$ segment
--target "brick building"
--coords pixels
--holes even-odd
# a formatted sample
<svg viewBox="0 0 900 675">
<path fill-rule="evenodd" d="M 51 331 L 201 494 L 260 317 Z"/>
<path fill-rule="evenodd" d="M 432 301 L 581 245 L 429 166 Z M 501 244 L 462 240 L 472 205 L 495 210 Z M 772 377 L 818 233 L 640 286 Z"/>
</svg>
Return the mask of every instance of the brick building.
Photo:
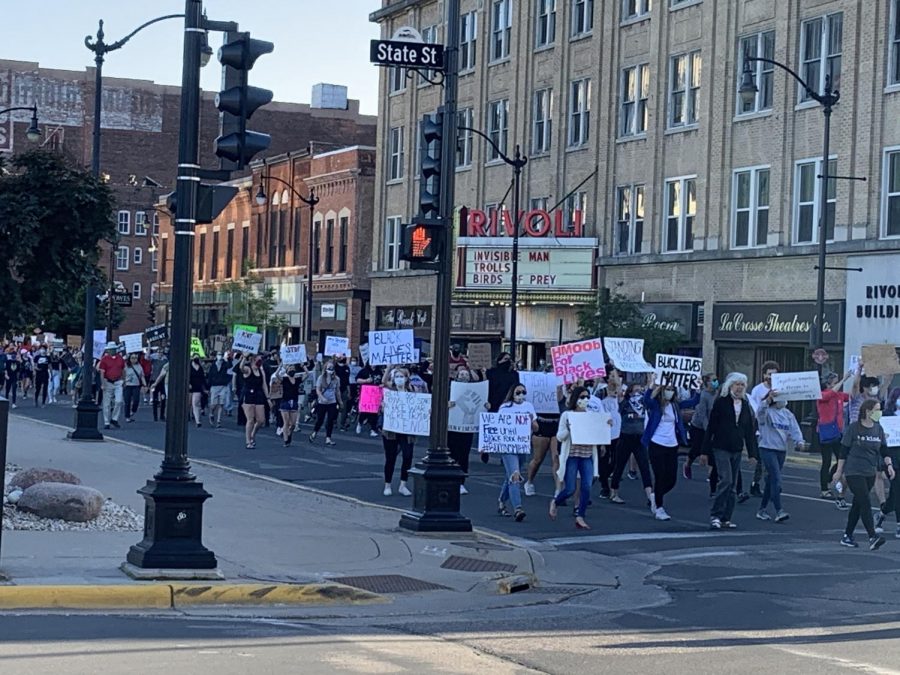
<svg viewBox="0 0 900 675">
<path fill-rule="evenodd" d="M 174 190 L 180 116 L 180 87 L 159 85 L 150 81 L 105 77 L 103 83 L 103 108 L 101 116 L 101 171 L 113 188 L 117 203 L 118 241 L 100 257 L 104 268 L 112 263 L 114 279 L 134 294 L 133 306 L 125 309 L 125 319 L 116 334 L 140 331 L 149 324 L 148 311 L 159 262 L 152 236 L 158 227 L 153 206 L 160 196 Z M 0 60 L 0 107 L 37 105 L 45 146 L 67 153 L 89 167 L 91 160 L 95 69 L 76 71 L 43 68 L 32 62 Z M 360 115 L 358 101 L 346 99 L 346 88 L 338 87 L 344 94 L 322 103 L 321 89 L 333 90 L 332 86 L 317 85 L 313 93 L 314 105 L 274 102 L 254 113 L 253 129 L 271 134 L 273 143 L 263 156 L 274 156 L 314 142 L 325 148 L 373 142 L 375 117 Z M 218 134 L 218 113 L 214 105 L 215 92 L 202 93 L 200 133 L 201 164 L 215 168 L 214 141 Z M 31 114 L 22 110 L 0 120 L 0 152 L 11 153 L 25 148 L 24 133 Z"/>
<path fill-rule="evenodd" d="M 319 152 L 315 146 L 253 162 L 251 176 L 231 182 L 240 192 L 212 224 L 198 225 L 194 242 L 194 333 L 215 349 L 217 336 L 230 336 L 232 326 L 225 324 L 225 317 L 233 313 L 232 296 L 223 288 L 229 282 L 243 278 L 246 270 L 252 269 L 265 286 L 274 288 L 275 313 L 287 323 L 291 343 L 305 342 L 307 283 L 310 237 L 313 245 L 313 313 L 311 349 L 321 350 L 328 335 L 349 337 L 354 350 L 365 338 L 368 327 L 369 284 L 368 271 L 372 255 L 372 205 L 376 158 L 375 147 L 360 145 Z M 160 267 L 161 311 L 166 312 L 171 287 L 174 237 L 168 215 L 161 215 L 160 252 L 166 263 Z M 282 336 L 275 330 L 263 325 L 267 345 L 278 345 Z M 306 198 L 313 189 L 319 200 L 312 211 L 290 188 Z M 263 205 L 256 203 L 260 185 L 265 196 Z"/>
<path fill-rule="evenodd" d="M 856 347 L 843 339 L 858 317 L 847 296 L 848 275 L 887 274 L 900 257 L 900 0 L 610 0 L 602 3 L 579 0 L 462 0 L 459 102 L 461 124 L 483 130 L 510 155 L 517 143 L 530 159 L 523 172 L 522 211 L 545 210 L 563 200 L 562 228 L 573 227 L 577 209 L 596 254 L 596 281 L 586 287 L 589 295 L 606 286 L 643 301 L 651 319 L 683 330 L 685 352 L 702 354 L 708 369 L 754 373 L 765 358 L 777 357 L 786 369 L 809 370 L 809 326 L 814 314 L 818 213 L 823 141 L 823 111 L 784 70 L 752 63 L 759 94 L 745 104 L 738 93 L 745 53 L 770 57 L 792 68 L 821 92 L 829 69 L 843 96 L 832 114 L 831 175 L 867 177 L 867 182 L 835 180 L 828 190 L 828 267 L 863 267 L 863 272 L 835 270 L 826 273 L 826 342 L 834 370 L 840 370 Z M 405 269 L 395 255 L 399 224 L 415 214 L 416 121 L 440 104 L 440 88 L 383 68 L 380 81 L 378 143 L 384 150 L 377 167 L 372 297 L 374 315 L 400 302 L 431 306 L 434 296 L 433 279 Z M 472 290 L 472 274 L 489 271 L 463 248 L 509 247 L 502 215 L 473 223 L 471 214 L 457 253 L 463 268 L 454 296 L 454 313 L 473 320 L 463 331 L 507 336 L 509 311 L 508 279 L 500 273 L 496 291 Z M 511 171 L 482 140 L 463 132 L 457 157 L 456 202 L 488 214 L 502 202 L 508 208 Z M 573 338 L 577 291 L 538 290 L 518 314 L 523 355 L 533 362 L 558 335 L 552 328 L 563 318 L 563 339 Z M 372 15 L 386 38 L 402 25 L 414 26 L 430 39 L 444 40 L 443 5 L 432 0 L 386 0 Z M 574 261 L 578 246 L 561 237 L 555 226 L 535 237 Z M 491 303 L 502 308 L 500 317 L 484 314 Z M 526 215 L 523 227 L 546 220 Z M 863 254 L 874 251 L 889 254 L 870 260 Z"/>
</svg>

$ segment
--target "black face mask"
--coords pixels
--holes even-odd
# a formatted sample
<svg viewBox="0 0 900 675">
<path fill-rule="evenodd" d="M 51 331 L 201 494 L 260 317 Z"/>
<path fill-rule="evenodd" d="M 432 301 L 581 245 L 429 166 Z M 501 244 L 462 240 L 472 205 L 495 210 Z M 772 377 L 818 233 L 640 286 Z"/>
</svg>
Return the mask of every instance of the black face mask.
<svg viewBox="0 0 900 675">
<path fill-rule="evenodd" d="M 459 356 L 460 352 L 459 350 L 453 349 L 451 351 L 451 355 L 455 358 Z"/>
<path fill-rule="evenodd" d="M 498 367 L 503 370 L 509 370 L 511 366 L 511 362 L 509 361 L 505 361 L 498 363 Z"/>
</svg>

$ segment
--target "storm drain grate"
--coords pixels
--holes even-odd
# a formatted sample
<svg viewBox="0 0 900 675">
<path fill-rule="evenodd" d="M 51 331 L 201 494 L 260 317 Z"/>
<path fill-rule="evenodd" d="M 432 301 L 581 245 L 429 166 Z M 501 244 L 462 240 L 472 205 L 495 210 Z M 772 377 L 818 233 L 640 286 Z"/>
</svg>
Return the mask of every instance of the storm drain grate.
<svg viewBox="0 0 900 675">
<path fill-rule="evenodd" d="M 441 566 L 442 568 L 468 572 L 491 572 L 495 571 L 510 572 L 517 570 L 515 565 L 504 563 L 461 556 L 451 555 Z"/>
<path fill-rule="evenodd" d="M 536 594 L 561 595 L 575 595 L 590 592 L 597 589 L 589 587 L 565 586 L 533 586 L 528 589 L 528 592 Z"/>
<path fill-rule="evenodd" d="M 375 593 L 396 593 L 417 592 L 435 590 L 449 590 L 444 586 L 401 575 L 374 575 L 372 576 L 359 576 L 332 578 L 331 581 Z"/>
<path fill-rule="evenodd" d="M 451 542 L 452 545 L 467 548 L 486 550 L 508 551 L 513 549 L 513 547 L 507 545 L 481 542 Z"/>
</svg>

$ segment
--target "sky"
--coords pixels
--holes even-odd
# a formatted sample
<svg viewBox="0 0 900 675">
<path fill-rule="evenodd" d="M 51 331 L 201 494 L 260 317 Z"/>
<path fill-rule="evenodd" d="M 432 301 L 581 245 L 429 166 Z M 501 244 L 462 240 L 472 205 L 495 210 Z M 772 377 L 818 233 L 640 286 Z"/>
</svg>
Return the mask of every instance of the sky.
<svg viewBox="0 0 900 675">
<path fill-rule="evenodd" d="M 204 5 L 209 19 L 238 22 L 241 30 L 249 30 L 253 37 L 275 43 L 274 53 L 260 57 L 250 74 L 250 84 L 272 90 L 276 101 L 310 103 L 312 85 L 322 82 L 348 86 L 348 98 L 360 100 L 361 113 L 377 114 L 377 67 L 368 63 L 369 40 L 379 36 L 378 24 L 368 22 L 368 15 L 381 7 L 381 0 L 205 0 Z M 99 19 L 103 19 L 106 43 L 119 40 L 143 23 L 159 16 L 184 12 L 184 0 L 43 0 L 35 5 L 20 4 L 18 9 L 13 9 L 15 29 L 4 30 L 0 58 L 36 62 L 47 68 L 82 70 L 93 63 L 93 54 L 84 46 L 85 35 L 96 35 Z M 182 20 L 169 20 L 144 29 L 119 50 L 106 55 L 104 75 L 152 80 L 160 84 L 181 85 Z M 212 91 L 220 89 L 221 69 L 214 57 L 202 72 L 202 88 Z M 222 42 L 221 34 L 210 34 L 210 43 L 215 52 Z"/>
</svg>

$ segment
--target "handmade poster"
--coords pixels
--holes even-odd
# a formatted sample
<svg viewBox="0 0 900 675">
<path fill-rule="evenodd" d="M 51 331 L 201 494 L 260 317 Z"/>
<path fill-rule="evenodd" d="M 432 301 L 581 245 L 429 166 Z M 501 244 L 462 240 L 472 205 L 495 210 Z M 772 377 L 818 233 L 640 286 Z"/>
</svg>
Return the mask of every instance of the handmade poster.
<svg viewBox="0 0 900 675">
<path fill-rule="evenodd" d="M 165 324 L 159 324 L 146 329 L 145 328 L 144 334 L 149 344 L 167 339 L 168 337 L 168 331 Z"/>
<path fill-rule="evenodd" d="M 82 342 L 82 337 L 77 335 L 69 335 L 66 339 L 66 344 L 69 348 L 74 349 L 80 349 Z"/>
<path fill-rule="evenodd" d="M 384 418 L 383 423 L 383 429 L 390 432 L 421 436 L 430 436 L 431 400 L 431 394 L 408 392 L 401 392 L 390 390 L 384 390 L 383 407 Z"/>
<path fill-rule="evenodd" d="M 860 369 L 859 363 L 861 359 L 860 355 L 852 355 L 849 357 L 850 369 L 854 374 L 858 374 Z"/>
<path fill-rule="evenodd" d="M 532 419 L 528 413 L 516 412 L 502 412 L 494 413 L 482 412 L 480 416 L 479 433 L 479 451 L 486 453 L 517 454 L 527 454 L 531 452 Z"/>
<path fill-rule="evenodd" d="M 127 353 L 130 354 L 142 351 L 143 347 L 142 339 L 144 335 L 141 333 L 138 333 L 119 336 L 119 342 L 123 344 Z"/>
<path fill-rule="evenodd" d="M 603 412 L 585 412 L 568 415 L 572 443 L 580 445 L 609 445 L 611 441 L 611 433 L 610 416 Z"/>
<path fill-rule="evenodd" d="M 243 330 L 250 333 L 258 333 L 258 327 L 249 325 L 235 324 L 233 328 L 233 333 L 239 330 Z"/>
<path fill-rule="evenodd" d="M 366 384 L 368 385 L 361 385 L 359 404 L 359 413 L 379 413 L 383 397 L 384 389 L 376 385 Z"/>
<path fill-rule="evenodd" d="M 78 366 L 77 362 L 73 356 L 69 352 L 65 352 L 61 355 L 60 359 L 62 363 L 67 370 L 73 370 Z"/>
<path fill-rule="evenodd" d="M 604 364 L 603 347 L 601 339 L 595 338 L 593 339 L 551 347 L 551 356 L 553 364 L 554 372 L 559 382 L 566 384 L 573 383 L 580 379 L 589 380 L 604 377 L 606 373 Z"/>
<path fill-rule="evenodd" d="M 362 364 L 368 364 L 369 358 L 369 347 L 367 343 L 359 345 L 359 352 L 361 359 Z"/>
<path fill-rule="evenodd" d="M 643 354 L 644 340 L 629 338 L 603 338 L 603 344 L 612 363 L 619 371 L 634 373 L 654 371 L 654 367 L 645 360 Z"/>
<path fill-rule="evenodd" d="M 467 359 L 470 369 L 475 370 L 486 370 L 492 366 L 492 351 L 490 343 L 470 343 L 467 348 Z"/>
<path fill-rule="evenodd" d="M 280 348 L 280 356 L 282 363 L 286 365 L 297 364 L 301 364 L 307 362 L 307 353 L 305 344 L 292 345 L 282 344 Z"/>
<path fill-rule="evenodd" d="M 488 381 L 468 383 L 453 381 L 450 388 L 450 400 L 453 404 L 449 411 L 448 431 L 464 433 L 474 433 L 478 431 L 480 413 L 485 412 L 488 399 Z"/>
<path fill-rule="evenodd" d="M 657 382 L 663 384 L 691 390 L 699 390 L 702 386 L 702 358 L 673 355 L 656 354 L 656 363 Z"/>
<path fill-rule="evenodd" d="M 862 348 L 862 360 L 864 365 L 865 375 L 872 377 L 877 377 L 885 375 L 892 375 L 900 372 L 900 365 L 894 345 L 890 344 L 881 344 L 877 345 L 864 345 Z"/>
<path fill-rule="evenodd" d="M 807 372 L 777 373 L 772 373 L 771 385 L 772 389 L 777 392 L 780 399 L 790 401 L 817 400 L 821 399 L 820 373 L 813 371 Z"/>
<path fill-rule="evenodd" d="M 369 353 L 371 365 L 389 365 L 408 364 L 414 362 L 414 338 L 412 329 L 403 329 L 399 330 L 371 331 L 369 335 Z"/>
<path fill-rule="evenodd" d="M 900 416 L 890 416 L 886 417 L 882 417 L 879 423 L 884 430 L 888 447 L 896 447 L 900 446 Z M 894 470 L 898 470 L 896 466 Z"/>
<path fill-rule="evenodd" d="M 350 353 L 349 338 L 330 335 L 326 337 L 324 353 L 325 356 L 345 356 Z"/>
<path fill-rule="evenodd" d="M 192 335 L 190 345 L 190 355 L 197 355 L 201 358 L 206 358 L 205 350 L 202 342 L 199 337 L 193 336 Z"/>
<path fill-rule="evenodd" d="M 106 330 L 104 329 L 93 331 L 93 359 L 99 359 L 104 355 L 106 343 Z"/>
<path fill-rule="evenodd" d="M 519 371 L 519 381 L 526 389 L 526 400 L 532 404 L 538 414 L 559 414 L 559 405 L 557 397 L 557 391 L 558 381 L 556 375 L 549 373 L 525 371 Z"/>
<path fill-rule="evenodd" d="M 261 343 L 262 335 L 258 333 L 253 333 L 239 328 L 235 330 L 233 338 L 232 349 L 243 354 L 257 354 Z"/>
</svg>

